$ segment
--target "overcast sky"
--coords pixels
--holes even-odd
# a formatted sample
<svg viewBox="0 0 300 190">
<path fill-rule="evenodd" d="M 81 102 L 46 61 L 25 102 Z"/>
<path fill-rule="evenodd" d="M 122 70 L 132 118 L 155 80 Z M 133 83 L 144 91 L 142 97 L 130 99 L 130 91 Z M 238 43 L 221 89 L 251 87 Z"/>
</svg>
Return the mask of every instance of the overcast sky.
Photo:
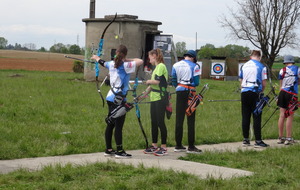
<svg viewBox="0 0 300 190">
<path fill-rule="evenodd" d="M 246 46 L 253 48 L 249 42 L 241 41 L 234 41 L 228 37 L 229 32 L 222 28 L 218 22 L 222 14 L 228 14 L 228 7 L 234 8 L 236 4 L 234 0 L 153 0 L 149 1 L 141 0 L 96 0 L 96 18 L 102 18 L 106 15 L 121 14 L 137 15 L 139 20 L 158 21 L 163 23 L 157 28 L 167 34 L 173 34 L 174 38 L 174 42 L 186 42 L 188 49 L 196 49 L 196 32 L 197 34 L 197 48 L 209 43 L 217 47 L 224 46 L 228 44 L 234 44 Z M 44 47 L 48 50 L 54 43 L 73 44 L 77 44 L 82 47 L 85 45 L 85 24 L 81 19 L 89 17 L 89 6 L 90 0 L 1 0 L 0 9 L 0 37 L 6 38 L 11 45 L 18 43 L 22 45 L 26 43 L 36 43 L 37 49 Z M 295 55 L 300 53 L 297 51 L 285 48 L 280 54 L 284 54 L 291 53 Z"/>
</svg>

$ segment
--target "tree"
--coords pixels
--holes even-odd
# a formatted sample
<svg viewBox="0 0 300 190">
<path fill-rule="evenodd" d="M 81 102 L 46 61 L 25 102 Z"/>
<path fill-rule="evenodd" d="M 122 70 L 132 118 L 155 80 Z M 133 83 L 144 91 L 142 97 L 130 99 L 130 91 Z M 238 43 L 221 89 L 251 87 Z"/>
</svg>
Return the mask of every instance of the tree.
<svg viewBox="0 0 300 190">
<path fill-rule="evenodd" d="M 15 49 L 15 47 L 11 44 L 10 44 L 6 46 L 6 49 L 12 50 L 10 49 Z"/>
<path fill-rule="evenodd" d="M 215 56 L 215 49 L 216 49 L 214 45 L 210 44 L 205 44 L 207 45 L 202 46 L 198 52 L 198 58 L 204 59 L 203 58 L 209 59 L 213 56 Z"/>
<path fill-rule="evenodd" d="M 46 52 L 47 51 L 45 47 L 42 47 L 37 51 L 42 52 Z"/>
<path fill-rule="evenodd" d="M 23 50 L 21 44 L 15 43 L 15 47 L 14 45 L 15 49 L 16 50 Z"/>
<path fill-rule="evenodd" d="M 4 37 L 0 37 L 0 49 L 2 49 L 6 48 L 6 46 L 8 42 Z"/>
<path fill-rule="evenodd" d="M 238 11 L 236 12 L 231 9 L 229 9 L 232 18 L 228 18 L 224 15 L 224 19 L 220 20 L 222 27 L 229 29 L 233 38 L 250 41 L 255 47 L 261 50 L 263 55 L 262 62 L 266 63 L 271 69 L 275 59 L 283 47 L 294 47 L 296 44 L 296 35 L 295 31 L 296 27 L 299 22 L 300 10 L 300 0 L 250 0 L 238 1 L 236 0 Z"/>
<path fill-rule="evenodd" d="M 178 57 L 183 57 L 183 56 L 187 51 L 186 47 L 186 43 L 184 42 L 177 42 L 175 46 L 176 48 L 176 53 Z"/>
<path fill-rule="evenodd" d="M 55 53 L 67 53 L 67 49 L 64 44 L 60 43 L 56 43 L 58 44 L 54 44 L 54 45 L 50 47 L 50 52 Z"/>
<path fill-rule="evenodd" d="M 72 54 L 76 54 L 80 55 L 81 53 L 81 48 L 79 46 L 74 44 L 75 45 L 71 45 L 69 48 L 69 53 Z"/>
<path fill-rule="evenodd" d="M 240 58 L 244 57 L 249 56 L 249 48 L 247 47 L 245 47 L 237 45 L 229 44 L 224 47 L 226 54 L 224 56 L 232 58 Z"/>
</svg>

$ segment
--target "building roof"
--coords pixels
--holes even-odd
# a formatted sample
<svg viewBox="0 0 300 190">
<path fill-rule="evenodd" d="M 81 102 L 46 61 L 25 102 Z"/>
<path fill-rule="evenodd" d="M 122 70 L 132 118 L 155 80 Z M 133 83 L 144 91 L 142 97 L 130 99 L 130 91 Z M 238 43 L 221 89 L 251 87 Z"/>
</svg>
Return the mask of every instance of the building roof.
<svg viewBox="0 0 300 190">
<path fill-rule="evenodd" d="M 128 22 L 143 23 L 157 25 L 162 25 L 162 23 L 157 21 L 150 21 L 142 20 L 138 20 L 138 16 L 134 15 L 122 14 L 118 15 L 117 14 L 116 22 Z M 81 20 L 84 22 L 109 22 L 113 19 L 115 15 L 107 15 L 103 18 L 85 18 Z"/>
</svg>

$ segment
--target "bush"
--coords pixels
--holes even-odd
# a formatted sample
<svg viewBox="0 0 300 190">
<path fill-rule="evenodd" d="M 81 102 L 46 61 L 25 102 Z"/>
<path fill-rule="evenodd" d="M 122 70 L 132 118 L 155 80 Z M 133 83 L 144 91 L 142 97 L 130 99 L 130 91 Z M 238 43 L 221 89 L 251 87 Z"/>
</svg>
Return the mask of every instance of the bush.
<svg viewBox="0 0 300 190">
<path fill-rule="evenodd" d="M 83 73 L 84 71 L 84 62 L 76 60 L 75 60 L 73 64 L 73 71 L 76 73 Z"/>
</svg>

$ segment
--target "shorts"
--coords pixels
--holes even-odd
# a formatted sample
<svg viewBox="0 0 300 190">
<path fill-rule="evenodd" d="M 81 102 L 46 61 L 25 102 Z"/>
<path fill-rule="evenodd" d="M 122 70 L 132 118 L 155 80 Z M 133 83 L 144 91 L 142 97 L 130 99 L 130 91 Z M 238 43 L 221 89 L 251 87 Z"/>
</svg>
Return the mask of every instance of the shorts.
<svg viewBox="0 0 300 190">
<path fill-rule="evenodd" d="M 290 102 L 292 99 L 294 95 L 282 90 L 281 90 L 278 97 L 277 106 L 279 106 L 279 107 L 287 109 L 289 106 Z M 296 106 L 296 108 L 295 111 L 297 108 Z"/>
</svg>

